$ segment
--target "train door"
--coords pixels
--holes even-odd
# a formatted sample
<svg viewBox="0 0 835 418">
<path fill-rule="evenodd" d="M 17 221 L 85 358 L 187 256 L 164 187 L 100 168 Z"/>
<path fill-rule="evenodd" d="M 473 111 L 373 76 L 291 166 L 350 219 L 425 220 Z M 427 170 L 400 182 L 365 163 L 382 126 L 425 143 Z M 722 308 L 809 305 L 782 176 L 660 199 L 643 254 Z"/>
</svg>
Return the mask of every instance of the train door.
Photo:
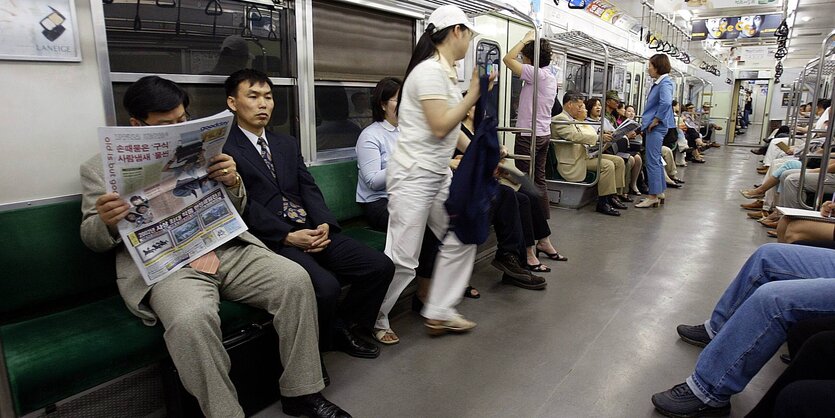
<svg viewBox="0 0 835 418">
<path fill-rule="evenodd" d="M 734 85 L 732 100 L 732 118 L 731 122 L 733 127 L 728 133 L 729 137 L 728 144 L 755 146 L 762 143 L 763 131 L 768 128 L 768 113 L 769 79 L 737 79 Z"/>
</svg>

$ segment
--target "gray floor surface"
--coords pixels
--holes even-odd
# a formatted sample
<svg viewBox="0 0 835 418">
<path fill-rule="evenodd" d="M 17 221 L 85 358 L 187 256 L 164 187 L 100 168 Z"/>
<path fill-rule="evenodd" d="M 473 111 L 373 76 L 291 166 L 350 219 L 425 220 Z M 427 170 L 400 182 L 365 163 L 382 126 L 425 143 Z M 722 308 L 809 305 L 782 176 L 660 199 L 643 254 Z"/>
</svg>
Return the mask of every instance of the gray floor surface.
<svg viewBox="0 0 835 418">
<path fill-rule="evenodd" d="M 479 325 L 471 334 L 431 338 L 425 335 L 420 316 L 409 311 L 391 322 L 402 341 L 397 346 L 383 347 L 380 358 L 373 360 L 356 359 L 335 351 L 324 356 L 333 384 L 324 391 L 325 396 L 357 417 L 654 417 L 650 396 L 683 381 L 691 372 L 700 350 L 679 340 L 674 329 L 678 323 L 696 324 L 705 320 L 724 289 L 753 250 L 770 240 L 762 227 L 747 219 L 738 204 L 746 202 L 737 191 L 760 181 L 754 170 L 758 159 L 745 148 L 725 147 L 706 152 L 707 163 L 681 168 L 679 176 L 688 182 L 684 189 L 668 190 L 666 206 L 658 209 L 629 209 L 619 218 L 596 214 L 591 206 L 577 210 L 553 209 L 550 222 L 554 242 L 570 262 L 545 262 L 555 270 L 545 275 L 550 283 L 546 291 L 530 291 L 499 283 L 500 274 L 489 266 L 476 270 L 471 283 L 483 293 L 479 300 L 464 299 L 459 310 Z M 741 394 L 732 399 L 732 417 L 740 417 L 751 409 L 784 367 L 775 356 Z M 259 417 L 283 416 L 278 403 L 255 415 Z"/>
</svg>

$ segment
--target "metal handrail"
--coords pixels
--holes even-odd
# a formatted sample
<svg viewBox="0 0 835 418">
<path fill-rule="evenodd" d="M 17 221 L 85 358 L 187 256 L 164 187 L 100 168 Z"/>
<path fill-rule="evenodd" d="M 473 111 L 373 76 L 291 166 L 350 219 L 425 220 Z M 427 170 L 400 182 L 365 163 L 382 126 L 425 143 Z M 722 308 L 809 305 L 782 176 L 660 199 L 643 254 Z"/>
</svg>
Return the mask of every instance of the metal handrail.
<svg viewBox="0 0 835 418">
<path fill-rule="evenodd" d="M 814 207 L 807 205 L 803 199 L 803 195 L 808 151 L 808 147 L 812 137 L 814 123 L 817 116 L 815 112 L 810 112 L 810 124 L 806 134 L 806 148 L 803 153 L 801 170 L 797 197 L 801 206 L 807 209 L 816 210 L 820 210 L 823 200 L 823 194 L 830 157 L 832 136 L 835 131 L 835 123 L 830 123 L 826 130 L 823 146 L 822 145 L 823 152 L 816 190 Z M 835 37 L 835 29 L 829 33 L 829 35 L 822 41 L 820 55 L 817 60 L 818 68 L 815 75 L 816 80 L 812 103 L 816 105 L 818 101 L 818 95 L 821 88 L 821 82 L 824 75 L 825 59 L 828 54 L 827 48 L 829 44 Z M 835 100 L 835 89 L 832 89 L 832 99 Z"/>
</svg>

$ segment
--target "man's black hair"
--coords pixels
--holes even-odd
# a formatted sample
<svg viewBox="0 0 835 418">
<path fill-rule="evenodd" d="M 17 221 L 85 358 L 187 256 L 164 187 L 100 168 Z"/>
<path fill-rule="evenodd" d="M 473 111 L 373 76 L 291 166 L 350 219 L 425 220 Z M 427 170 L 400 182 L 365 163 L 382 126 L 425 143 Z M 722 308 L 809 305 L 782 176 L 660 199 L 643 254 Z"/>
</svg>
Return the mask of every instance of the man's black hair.
<svg viewBox="0 0 835 418">
<path fill-rule="evenodd" d="M 182 104 L 184 108 L 188 108 L 190 100 L 187 92 L 172 81 L 156 76 L 146 76 L 136 81 L 127 89 L 123 101 L 123 105 L 131 117 L 138 119 L 143 121 L 147 119 L 150 113 L 163 112 L 167 112 L 176 108 Z"/>
<path fill-rule="evenodd" d="M 274 85 L 265 73 L 254 69 L 248 68 L 239 70 L 231 74 L 226 80 L 224 84 L 227 97 L 236 97 L 239 85 L 244 82 L 248 82 L 248 87 L 251 87 L 257 84 L 267 84 L 272 91 Z"/>
<path fill-rule="evenodd" d="M 825 110 L 830 107 L 831 103 L 831 100 L 827 99 L 819 99 L 817 102 L 817 107 L 822 109 Z"/>
</svg>

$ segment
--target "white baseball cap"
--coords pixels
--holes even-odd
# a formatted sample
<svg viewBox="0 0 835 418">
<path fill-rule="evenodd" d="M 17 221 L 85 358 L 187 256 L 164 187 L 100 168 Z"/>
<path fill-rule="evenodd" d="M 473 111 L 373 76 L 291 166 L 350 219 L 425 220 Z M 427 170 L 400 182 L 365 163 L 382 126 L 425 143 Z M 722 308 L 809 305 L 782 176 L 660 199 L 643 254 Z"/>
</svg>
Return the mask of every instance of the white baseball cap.
<svg viewBox="0 0 835 418">
<path fill-rule="evenodd" d="M 462 25 L 466 27 L 475 34 L 479 33 L 474 25 L 466 15 L 458 6 L 452 5 L 445 5 L 439 7 L 432 12 L 428 19 L 427 24 L 433 24 L 435 28 L 433 33 L 455 25 Z"/>
</svg>

